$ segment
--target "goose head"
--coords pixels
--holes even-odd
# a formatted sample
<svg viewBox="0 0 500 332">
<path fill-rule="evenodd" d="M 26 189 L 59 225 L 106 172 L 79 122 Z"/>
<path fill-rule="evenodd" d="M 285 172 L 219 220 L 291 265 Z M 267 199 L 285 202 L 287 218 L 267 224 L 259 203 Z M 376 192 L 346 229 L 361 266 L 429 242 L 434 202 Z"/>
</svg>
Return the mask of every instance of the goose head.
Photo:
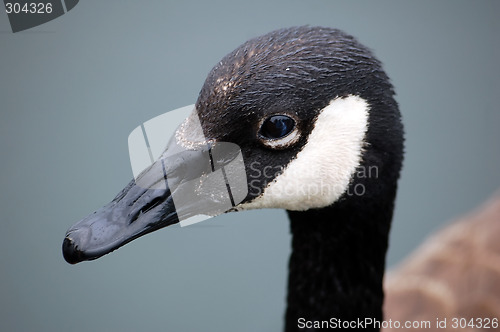
<svg viewBox="0 0 500 332">
<path fill-rule="evenodd" d="M 157 161 L 139 176 L 148 185 L 140 185 L 138 179 L 133 180 L 107 205 L 77 223 L 69 229 L 63 243 L 64 258 L 70 263 L 96 259 L 145 234 L 179 222 L 180 217 L 198 214 L 216 215 L 222 212 L 264 208 L 279 208 L 291 211 L 318 211 L 337 206 L 349 206 L 354 210 L 393 202 L 402 159 L 403 133 L 399 112 L 392 87 L 378 60 L 352 37 L 336 29 L 313 27 L 298 27 L 278 30 L 248 41 L 226 56 L 211 70 L 201 90 L 193 112 L 173 134 L 164 154 L 177 156 Z M 182 184 L 184 179 L 199 179 L 207 170 L 200 166 L 201 156 L 220 142 L 228 142 L 237 146 L 244 164 L 244 195 L 228 209 L 218 208 L 217 193 L 207 196 L 202 204 L 195 203 L 175 206 L 173 196 L 190 188 Z M 170 187 L 160 188 L 151 186 L 165 177 L 172 180 Z M 198 122 L 202 132 L 191 129 L 194 122 Z M 195 170 L 193 175 L 186 175 L 186 169 Z M 195 144 L 205 148 L 190 149 Z"/>
</svg>

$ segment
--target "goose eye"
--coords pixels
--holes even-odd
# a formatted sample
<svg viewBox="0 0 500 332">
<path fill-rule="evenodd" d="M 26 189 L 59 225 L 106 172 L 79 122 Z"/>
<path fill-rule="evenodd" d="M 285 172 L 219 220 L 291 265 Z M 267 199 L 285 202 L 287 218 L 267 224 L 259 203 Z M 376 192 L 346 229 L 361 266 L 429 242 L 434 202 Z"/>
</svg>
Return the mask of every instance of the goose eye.
<svg viewBox="0 0 500 332">
<path fill-rule="evenodd" d="M 295 125 L 295 121 L 291 118 L 287 116 L 283 115 L 275 115 L 266 119 L 262 125 L 260 131 L 261 136 L 265 138 L 272 139 L 276 139 L 281 138 L 286 136 L 293 130 Z"/>
</svg>

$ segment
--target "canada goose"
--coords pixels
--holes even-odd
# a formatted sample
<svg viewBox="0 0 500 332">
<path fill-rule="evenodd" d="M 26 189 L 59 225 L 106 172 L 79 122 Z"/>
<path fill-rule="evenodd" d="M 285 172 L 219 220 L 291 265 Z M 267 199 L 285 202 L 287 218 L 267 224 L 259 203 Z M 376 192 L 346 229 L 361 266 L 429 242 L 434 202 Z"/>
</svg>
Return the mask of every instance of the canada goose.
<svg viewBox="0 0 500 332">
<path fill-rule="evenodd" d="M 334 318 L 346 321 L 368 318 L 382 321 L 383 285 L 385 258 L 398 180 L 403 158 L 403 128 L 391 83 L 372 53 L 350 36 L 336 29 L 315 27 L 299 27 L 279 30 L 248 41 L 222 59 L 210 72 L 201 90 L 194 112 L 175 133 L 165 153 L 191 142 L 203 143 L 203 153 L 219 142 L 232 142 L 241 148 L 248 184 L 245 198 L 233 207 L 232 211 L 263 208 L 282 208 L 288 211 L 293 236 L 289 272 L 287 307 L 285 323 L 286 331 L 304 330 L 315 326 L 300 326 L 299 317 L 312 321 L 325 321 Z M 199 163 L 199 155 L 186 149 L 180 158 L 170 160 L 169 165 L 160 165 L 158 160 L 141 177 L 153 183 L 169 177 L 178 179 L 176 190 L 140 187 L 133 179 L 112 202 L 80 221 L 69 229 L 63 243 L 63 257 L 70 263 L 98 258 L 145 234 L 178 222 L 181 216 L 191 215 L 190 209 L 198 209 L 195 213 L 203 213 L 197 205 L 175 206 L 172 196 L 182 189 L 182 173 L 186 165 Z M 186 129 L 198 117 L 203 131 L 202 135 Z M 208 197 L 204 207 L 217 203 L 217 197 Z M 263 167 L 271 167 L 275 172 L 263 172 Z M 206 214 L 218 214 L 211 210 Z"/>
</svg>

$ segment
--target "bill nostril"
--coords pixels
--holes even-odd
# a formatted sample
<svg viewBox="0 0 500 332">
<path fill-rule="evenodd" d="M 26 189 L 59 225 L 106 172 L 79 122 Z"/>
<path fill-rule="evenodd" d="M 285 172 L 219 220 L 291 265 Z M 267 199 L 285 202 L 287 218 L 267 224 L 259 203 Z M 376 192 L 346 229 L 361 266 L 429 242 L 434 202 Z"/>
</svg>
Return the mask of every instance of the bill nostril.
<svg viewBox="0 0 500 332">
<path fill-rule="evenodd" d="M 143 204 L 134 212 L 128 214 L 129 220 L 129 224 L 131 224 L 137 220 L 141 215 L 146 213 L 151 210 L 160 205 L 170 196 L 170 190 L 162 190 L 160 194 L 155 197 L 153 196 L 141 196 L 141 200 L 134 201 L 134 205 L 137 202 Z"/>
</svg>

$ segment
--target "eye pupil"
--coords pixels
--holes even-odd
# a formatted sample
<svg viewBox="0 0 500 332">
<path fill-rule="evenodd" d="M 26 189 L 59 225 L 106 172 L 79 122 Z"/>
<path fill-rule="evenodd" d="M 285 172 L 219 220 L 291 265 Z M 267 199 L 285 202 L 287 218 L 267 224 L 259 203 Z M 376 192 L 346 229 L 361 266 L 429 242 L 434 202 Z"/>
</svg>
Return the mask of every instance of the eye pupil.
<svg viewBox="0 0 500 332">
<path fill-rule="evenodd" d="M 275 139 L 283 137 L 290 133 L 294 127 L 294 120 L 288 116 L 280 115 L 274 115 L 265 120 L 261 128 L 261 135 L 267 138 L 271 139 Z"/>
</svg>

